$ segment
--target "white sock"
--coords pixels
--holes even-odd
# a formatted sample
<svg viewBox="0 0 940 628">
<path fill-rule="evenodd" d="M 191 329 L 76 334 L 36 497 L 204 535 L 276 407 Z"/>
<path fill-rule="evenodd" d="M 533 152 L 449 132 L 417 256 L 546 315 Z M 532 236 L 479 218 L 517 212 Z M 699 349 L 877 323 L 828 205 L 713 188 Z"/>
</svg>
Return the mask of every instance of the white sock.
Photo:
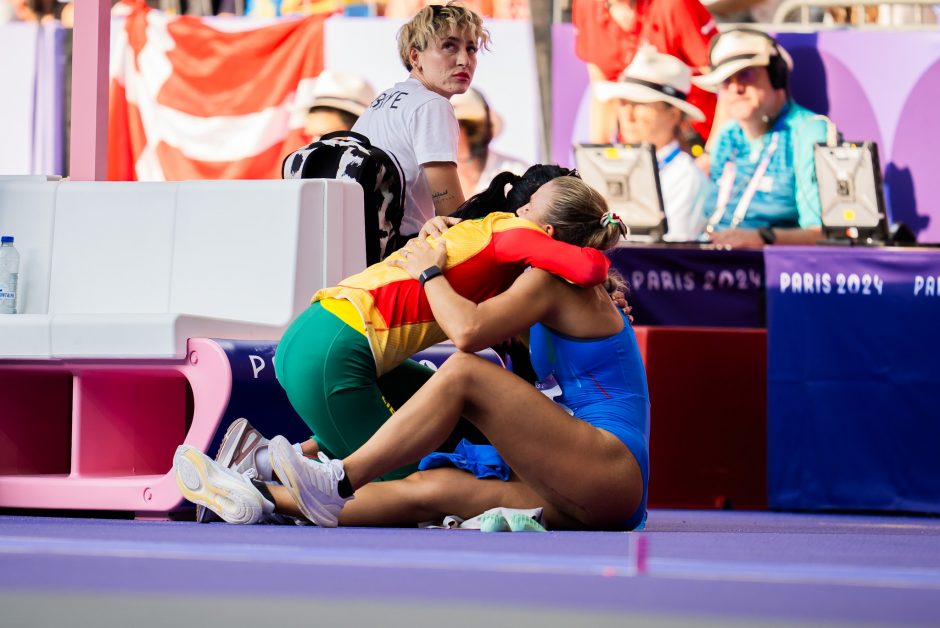
<svg viewBox="0 0 940 628">
<path fill-rule="evenodd" d="M 302 448 L 301 443 L 297 442 L 299 443 L 295 443 L 292 445 L 295 450 L 302 456 L 304 456 L 305 455 Z"/>
<path fill-rule="evenodd" d="M 255 464 L 258 475 L 258 479 L 264 481 L 269 481 L 273 480 L 273 470 L 270 461 L 269 449 L 266 445 L 257 448 L 255 452 Z"/>
</svg>

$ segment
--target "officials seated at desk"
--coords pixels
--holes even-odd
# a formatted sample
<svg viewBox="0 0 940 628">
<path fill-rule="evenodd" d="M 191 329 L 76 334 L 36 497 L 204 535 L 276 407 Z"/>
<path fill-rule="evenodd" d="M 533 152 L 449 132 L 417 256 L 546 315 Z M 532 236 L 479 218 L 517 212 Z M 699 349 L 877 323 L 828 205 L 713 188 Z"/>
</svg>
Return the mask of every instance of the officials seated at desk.
<svg viewBox="0 0 940 628">
<path fill-rule="evenodd" d="M 826 140 L 827 125 L 812 112 L 799 105 L 791 98 L 788 87 L 793 64 L 790 55 L 768 34 L 748 29 L 734 29 L 721 34 L 710 51 L 711 72 L 692 80 L 701 87 L 717 91 L 730 119 L 720 130 L 711 156 L 710 175 L 716 185 L 707 204 L 710 211 L 707 227 L 708 237 L 713 243 L 734 247 L 760 247 L 767 244 L 815 244 L 821 237 L 821 209 L 813 153 L 815 144 Z"/>
</svg>

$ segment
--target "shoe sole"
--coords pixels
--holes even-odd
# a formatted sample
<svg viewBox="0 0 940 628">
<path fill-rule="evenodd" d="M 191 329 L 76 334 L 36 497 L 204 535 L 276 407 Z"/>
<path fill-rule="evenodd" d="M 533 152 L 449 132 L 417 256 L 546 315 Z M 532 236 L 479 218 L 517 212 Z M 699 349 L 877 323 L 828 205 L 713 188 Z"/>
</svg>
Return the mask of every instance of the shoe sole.
<svg viewBox="0 0 940 628">
<path fill-rule="evenodd" d="M 338 527 L 338 518 L 321 506 L 316 499 L 308 499 L 314 504 L 309 504 L 302 492 L 302 482 L 298 481 L 299 471 L 295 465 L 294 448 L 283 438 L 278 437 L 269 442 L 269 450 L 273 469 L 303 514 L 312 522 L 321 527 Z"/>
<path fill-rule="evenodd" d="M 248 424 L 247 418 L 239 418 L 228 427 L 219 448 L 215 461 L 221 465 L 226 467 L 230 466 L 232 460 L 235 454 L 234 444 L 240 440 Z M 209 523 L 213 518 L 217 518 L 212 511 L 201 505 L 197 505 L 196 510 L 196 523 Z"/>
<path fill-rule="evenodd" d="M 176 483 L 182 494 L 188 500 L 211 510 L 221 517 L 225 522 L 236 524 L 251 524 L 260 521 L 264 509 L 259 501 L 253 504 L 242 498 L 244 487 L 235 484 L 231 478 L 218 472 L 211 464 L 211 459 L 197 449 L 181 445 L 174 456 L 173 466 Z"/>
</svg>

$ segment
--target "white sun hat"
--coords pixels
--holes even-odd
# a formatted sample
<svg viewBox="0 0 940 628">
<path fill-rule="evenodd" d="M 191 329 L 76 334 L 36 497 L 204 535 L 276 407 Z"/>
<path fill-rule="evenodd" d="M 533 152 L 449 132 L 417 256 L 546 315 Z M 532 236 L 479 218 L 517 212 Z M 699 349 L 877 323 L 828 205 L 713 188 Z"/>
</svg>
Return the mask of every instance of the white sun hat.
<svg viewBox="0 0 940 628">
<path fill-rule="evenodd" d="M 360 117 L 374 99 L 376 94 L 372 86 L 364 79 L 358 75 L 327 70 L 323 70 L 317 77 L 309 98 L 306 102 L 307 108 L 320 107 L 329 107 L 345 111 Z"/>
<path fill-rule="evenodd" d="M 748 29 L 736 29 L 719 34 L 711 47 L 709 55 L 711 70 L 708 74 L 693 78 L 693 82 L 701 88 L 714 92 L 722 82 L 744 68 L 769 66 L 773 57 L 780 56 L 786 64 L 788 71 L 793 69 L 792 57 L 770 36 L 759 31 Z"/>
<path fill-rule="evenodd" d="M 471 87 L 466 92 L 452 96 L 450 100 L 458 120 L 477 121 L 477 122 L 486 120 L 489 107 L 483 95 L 477 90 Z"/>
<path fill-rule="evenodd" d="M 651 46 L 642 46 L 637 51 L 633 60 L 616 81 L 602 81 L 594 85 L 595 95 L 602 101 L 621 99 L 643 103 L 664 102 L 677 108 L 695 120 L 706 120 L 702 110 L 686 101 L 692 85 L 691 78 L 691 69 L 684 63 L 673 56 L 661 53 Z"/>
</svg>

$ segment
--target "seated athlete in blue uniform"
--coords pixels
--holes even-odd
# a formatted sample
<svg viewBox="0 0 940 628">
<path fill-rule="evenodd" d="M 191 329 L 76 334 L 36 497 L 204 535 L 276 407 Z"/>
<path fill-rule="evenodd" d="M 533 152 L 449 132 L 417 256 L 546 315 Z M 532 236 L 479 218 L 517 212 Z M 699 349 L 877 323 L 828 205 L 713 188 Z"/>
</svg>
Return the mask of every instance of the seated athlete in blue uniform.
<svg viewBox="0 0 940 628">
<path fill-rule="evenodd" d="M 365 444 L 345 459 L 317 462 L 304 457 L 281 436 L 270 443 L 271 464 L 284 485 L 262 485 L 262 490 L 239 490 L 246 480 L 206 471 L 204 480 L 218 484 L 232 500 L 243 500 L 245 508 L 302 515 L 321 526 L 406 525 L 453 515 L 469 518 L 494 507 L 542 508 L 549 528 L 634 529 L 645 520 L 648 473 L 649 404 L 645 373 L 631 326 L 602 287 L 581 288 L 535 268 L 521 275 L 507 291 L 478 305 L 456 293 L 443 275 L 433 272 L 445 261 L 445 250 L 417 240 L 409 246 L 402 265 L 416 280 L 420 277 L 434 317 L 461 351 L 455 354 Z M 478 479 L 466 471 L 444 467 L 416 473 L 402 480 L 369 483 L 374 479 L 430 453 L 450 435 L 460 417 L 465 417 L 489 439 L 513 470 L 509 480 Z M 517 376 L 470 353 L 530 329 L 532 363 L 541 380 L 555 379 L 562 392 L 557 403 Z M 599 195 L 585 185 L 596 220 L 591 245 L 605 250 L 618 241 L 622 226 Z M 556 218 L 538 190 L 518 213 L 542 225 L 549 234 L 569 227 Z"/>
</svg>

